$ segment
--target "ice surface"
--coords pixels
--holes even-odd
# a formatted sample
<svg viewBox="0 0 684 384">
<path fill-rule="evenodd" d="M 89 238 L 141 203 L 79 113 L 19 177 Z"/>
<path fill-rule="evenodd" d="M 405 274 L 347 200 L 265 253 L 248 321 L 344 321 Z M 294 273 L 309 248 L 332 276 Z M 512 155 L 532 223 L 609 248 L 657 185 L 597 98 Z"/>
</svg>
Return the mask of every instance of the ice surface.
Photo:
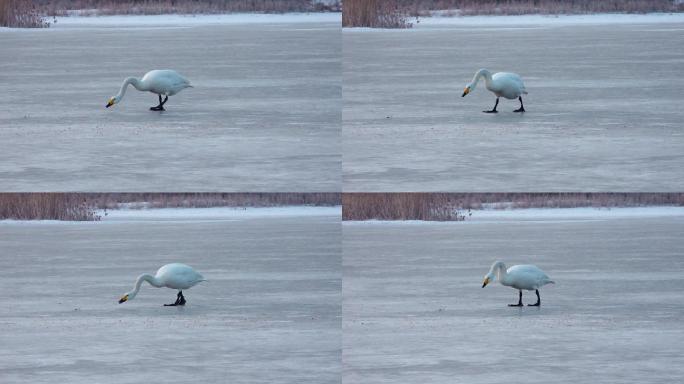
<svg viewBox="0 0 684 384">
<path fill-rule="evenodd" d="M 0 85 L 4 94 L 0 109 L 0 190 L 5 191 L 229 191 L 339 191 L 341 162 L 340 139 L 341 115 L 341 28 L 339 22 L 307 22 L 303 23 L 270 23 L 145 26 L 77 25 L 0 34 Z M 107 99 L 117 93 L 124 78 L 130 76 L 140 77 L 154 68 L 171 68 L 186 76 L 195 86 L 169 98 L 164 113 L 149 111 L 158 101 L 156 95 L 129 89 L 121 103 L 106 110 Z"/>
<path fill-rule="evenodd" d="M 0 227 L 0 289 L 3 293 L 0 315 L 0 383 L 218 383 L 339 383 L 341 350 L 341 241 L 339 215 L 330 216 L 247 218 L 211 222 L 190 219 L 169 221 L 120 221 L 92 223 L 33 224 L 3 223 Z M 145 285 L 135 300 L 119 305 L 117 299 L 130 289 L 140 272 L 154 273 L 162 264 L 182 261 L 196 268 L 208 281 L 183 292 L 188 302 L 185 307 L 162 307 L 175 299 L 176 292 L 167 288 L 158 289 Z"/>
<path fill-rule="evenodd" d="M 336 216 L 341 217 L 341 206 L 329 207 L 305 206 L 284 206 L 282 207 L 249 207 L 245 208 L 227 207 L 197 208 L 172 208 L 150 209 L 127 209 L 107 210 L 107 216 L 103 216 L 102 220 L 107 221 L 133 220 L 140 219 L 188 219 L 192 220 L 199 219 L 228 219 L 255 218 L 282 217 Z M 105 215 L 101 210 L 100 215 Z"/>
<path fill-rule="evenodd" d="M 416 30 L 426 26 L 441 25 L 454 25 L 469 26 L 492 25 L 506 26 L 523 25 L 543 25 L 554 26 L 577 25 L 586 25 L 599 24 L 603 25 L 620 24 L 643 24 L 666 23 L 684 23 L 684 13 L 652 13 L 648 14 L 599 14 L 577 15 L 510 15 L 496 16 L 484 15 L 460 17 L 433 17 L 419 18 L 419 22 L 414 24 Z"/>
<path fill-rule="evenodd" d="M 651 218 L 674 217 L 684 217 L 684 207 L 672 206 L 646 206 L 638 207 L 594 208 L 590 207 L 570 208 L 540 208 L 518 209 L 477 209 L 460 211 L 465 217 L 464 221 L 441 222 L 445 225 L 449 224 L 460 225 L 471 223 L 481 223 L 540 220 L 572 221 L 577 220 L 604 220 L 626 218 Z M 371 224 L 395 225 L 434 224 L 434 221 L 414 220 L 365 220 L 363 221 L 346 221 L 344 223 L 362 225 Z"/>
<path fill-rule="evenodd" d="M 345 191 L 641 191 L 678 191 L 684 188 L 681 170 L 684 166 L 684 134 L 680 102 L 684 79 L 684 24 L 663 22 L 601 25 L 451 25 L 429 25 L 413 30 L 379 30 L 369 33 L 346 29 L 343 33 L 343 80 L 344 96 L 343 119 L 343 178 Z M 483 114 L 483 110 L 493 108 L 495 98 L 482 84 L 466 98 L 460 95 L 477 70 L 484 67 L 494 71 L 509 71 L 521 74 L 529 93 L 524 99 L 526 114 L 511 113 L 520 105 L 517 100 L 500 100 L 498 114 Z"/>
<path fill-rule="evenodd" d="M 473 210 L 469 212 L 465 212 L 466 214 L 473 213 L 467 221 L 492 220 L 515 220 L 538 219 L 605 219 L 628 218 L 684 217 L 684 207 L 672 206 L 646 206 L 644 207 L 591 208 L 590 207 L 576 208 L 545 208 L 498 210 Z"/>
<path fill-rule="evenodd" d="M 198 15 L 123 15 L 101 16 L 79 16 L 57 17 L 57 22 L 51 25 L 54 29 L 66 26 L 85 26 L 90 25 L 105 26 L 148 26 L 152 25 L 161 26 L 191 26 L 215 24 L 265 24 L 318 23 L 336 23 L 341 25 L 341 13 L 295 13 L 273 14 L 245 13 L 238 13 L 234 14 Z"/>
<path fill-rule="evenodd" d="M 127 208 L 100 210 L 96 212 L 100 219 L 89 223 L 96 225 L 103 223 L 115 223 L 135 221 L 158 221 L 158 220 L 183 222 L 183 221 L 214 220 L 218 221 L 225 220 L 232 221 L 249 218 L 287 217 L 291 218 L 317 216 L 336 216 L 341 217 L 341 206 L 330 207 L 316 206 L 281 206 L 279 207 L 221 207 L 199 208 L 143 208 L 131 209 Z M 5 224 L 30 225 L 51 223 L 57 225 L 68 225 L 72 224 L 81 225 L 87 224 L 89 222 L 73 222 L 54 220 L 11 220 L 0 220 L 0 225 Z"/>
<path fill-rule="evenodd" d="M 590 221 L 495 222 L 459 225 L 434 223 L 417 226 L 343 224 L 343 378 L 348 383 L 555 383 L 614 383 L 679 382 L 684 380 L 684 293 L 681 288 L 681 272 L 684 268 L 684 217 L 643 217 Z M 509 265 L 531 263 L 543 269 L 557 284 L 541 288 L 542 307 L 508 308 L 507 304 L 517 302 L 517 291 L 497 284 L 481 289 L 483 277 L 497 258 Z M 534 303 L 534 293 L 524 292 L 523 303 Z"/>
</svg>

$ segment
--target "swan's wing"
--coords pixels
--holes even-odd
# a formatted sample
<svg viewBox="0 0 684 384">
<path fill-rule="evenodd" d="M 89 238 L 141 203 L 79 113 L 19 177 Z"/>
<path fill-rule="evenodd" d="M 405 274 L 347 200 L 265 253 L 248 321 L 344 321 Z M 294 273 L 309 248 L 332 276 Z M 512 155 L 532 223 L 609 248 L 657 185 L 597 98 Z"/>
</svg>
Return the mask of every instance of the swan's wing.
<svg viewBox="0 0 684 384">
<path fill-rule="evenodd" d="M 173 264 L 168 264 L 159 269 L 156 277 L 162 280 L 163 284 L 167 287 L 175 289 L 186 289 L 194 285 L 203 280 L 203 277 L 191 267 L 187 265 L 179 263 L 171 263 Z"/>
<path fill-rule="evenodd" d="M 189 84 L 188 80 L 178 73 L 172 70 L 166 70 L 163 73 L 164 80 L 170 83 L 181 84 Z"/>
<path fill-rule="evenodd" d="M 492 75 L 492 80 L 497 84 L 497 88 L 504 94 L 509 98 L 514 98 L 522 94 L 526 94 L 527 93 L 523 82 L 519 75 L 514 73 L 504 72 L 500 72 Z"/>
<path fill-rule="evenodd" d="M 516 265 L 509 268 L 507 272 L 511 280 L 515 285 L 525 289 L 534 289 L 546 284 L 550 281 L 549 277 L 540 269 L 534 265 Z"/>
<path fill-rule="evenodd" d="M 507 271 L 507 273 L 520 273 L 549 278 L 541 269 L 534 265 L 516 265 L 511 267 Z"/>
<path fill-rule="evenodd" d="M 153 92 L 162 94 L 173 95 L 181 90 L 190 86 L 190 82 L 175 71 L 171 70 L 154 70 L 149 72 L 143 77 L 142 81 L 147 83 Z"/>
<path fill-rule="evenodd" d="M 166 94 L 172 95 L 182 90 L 191 86 L 188 80 L 179 76 L 178 78 L 169 78 L 166 84 Z"/>
</svg>

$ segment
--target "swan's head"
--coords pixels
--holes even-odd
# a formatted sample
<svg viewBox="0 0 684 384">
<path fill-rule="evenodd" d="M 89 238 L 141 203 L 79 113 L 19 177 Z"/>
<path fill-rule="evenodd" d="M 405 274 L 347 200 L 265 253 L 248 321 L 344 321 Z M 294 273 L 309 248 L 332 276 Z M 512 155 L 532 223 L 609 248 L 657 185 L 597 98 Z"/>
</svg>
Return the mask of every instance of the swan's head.
<svg viewBox="0 0 684 384">
<path fill-rule="evenodd" d="M 128 301 L 133 299 L 136 295 L 133 291 L 122 296 L 119 300 L 119 304 L 121 304 Z"/>
<path fill-rule="evenodd" d="M 493 271 L 492 273 L 491 271 L 486 275 L 485 275 L 482 287 L 483 288 L 496 279 L 496 276 Z"/>
<path fill-rule="evenodd" d="M 475 89 L 481 77 L 484 77 L 491 80 L 491 72 L 488 70 L 483 68 L 483 69 L 478 70 L 475 74 L 471 82 L 466 86 L 462 95 L 462 97 L 464 97 Z"/>
<path fill-rule="evenodd" d="M 118 97 L 114 96 L 109 99 L 107 105 L 106 103 L 106 108 L 108 108 L 119 102 L 121 100 Z"/>
<path fill-rule="evenodd" d="M 500 269 L 504 269 L 505 271 L 505 264 L 501 261 L 495 261 L 490 268 L 489 272 L 485 275 L 482 287 L 483 288 L 490 283 L 495 281 Z"/>
</svg>

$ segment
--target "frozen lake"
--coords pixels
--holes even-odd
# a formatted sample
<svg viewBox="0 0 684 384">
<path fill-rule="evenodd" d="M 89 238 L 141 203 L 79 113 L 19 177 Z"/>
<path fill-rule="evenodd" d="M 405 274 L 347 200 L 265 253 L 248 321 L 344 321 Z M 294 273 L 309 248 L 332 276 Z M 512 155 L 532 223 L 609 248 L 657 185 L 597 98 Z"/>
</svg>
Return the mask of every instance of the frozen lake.
<svg viewBox="0 0 684 384">
<path fill-rule="evenodd" d="M 251 24 L 228 18 L 153 18 L 137 17 L 61 19 L 55 27 L 44 30 L 0 30 L 0 88 L 4 94 L 0 109 L 0 191 L 198 191 L 339 191 L 341 162 L 340 138 L 341 116 L 341 32 L 339 14 L 331 16 L 264 17 Z M 170 98 L 163 113 L 148 110 L 159 102 L 155 94 L 139 92 L 131 87 L 120 104 L 105 110 L 106 101 L 116 93 L 127 76 L 140 77 L 150 69 L 173 68 L 188 78 L 194 86 Z"/>
<path fill-rule="evenodd" d="M 197 383 L 231 382 L 242 383 L 339 383 L 341 350 L 341 259 L 340 214 L 279 217 L 156 217 L 128 217 L 91 223 L 55 223 L 0 222 L 0 289 L 4 292 L 0 317 L 0 383 L 138 383 L 142 382 Z M 176 292 L 167 288 L 157 289 L 145 284 L 135 300 L 119 305 L 117 299 L 131 289 L 136 277 L 143 272 L 154 273 L 163 263 L 184 262 L 194 267 L 209 280 L 183 292 L 188 302 L 185 307 L 162 307 L 175 299 Z"/>
<path fill-rule="evenodd" d="M 684 84 L 684 24 L 681 17 L 649 17 L 629 16 L 605 25 L 611 18 L 536 18 L 475 19 L 463 18 L 448 24 L 449 19 L 431 18 L 411 30 L 348 30 L 343 31 L 343 178 L 345 191 L 641 191 L 645 190 L 674 191 L 683 190 L 684 136 L 681 97 Z M 461 94 L 477 70 L 484 67 L 496 72 L 505 71 L 520 73 L 530 94 L 524 98 L 526 114 L 511 113 L 519 106 L 518 100 L 500 100 L 497 114 L 485 114 L 481 111 L 492 108 L 496 97 L 480 83 L 477 89 L 462 99 Z"/>
<path fill-rule="evenodd" d="M 681 272 L 684 268 L 684 216 L 674 217 L 552 218 L 496 219 L 492 218 L 459 223 L 343 223 L 343 379 L 349 383 L 557 383 L 610 383 L 679 382 L 684 380 L 684 293 L 681 287 Z M 533 263 L 543 269 L 557 284 L 541 288 L 542 307 L 508 308 L 507 304 L 517 302 L 517 290 L 497 284 L 481 289 L 483 277 L 497 258 L 509 264 Z M 523 292 L 523 303 L 534 303 L 534 293 Z"/>
</svg>

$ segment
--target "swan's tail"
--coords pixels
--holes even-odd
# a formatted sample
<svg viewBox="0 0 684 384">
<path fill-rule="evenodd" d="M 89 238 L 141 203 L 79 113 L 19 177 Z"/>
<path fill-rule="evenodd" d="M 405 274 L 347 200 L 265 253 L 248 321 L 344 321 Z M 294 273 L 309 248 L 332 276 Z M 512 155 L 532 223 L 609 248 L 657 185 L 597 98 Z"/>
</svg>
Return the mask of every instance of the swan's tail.
<svg viewBox="0 0 684 384">
<path fill-rule="evenodd" d="M 547 283 L 551 284 L 555 284 L 555 281 L 550 280 L 549 279 Z"/>
</svg>

